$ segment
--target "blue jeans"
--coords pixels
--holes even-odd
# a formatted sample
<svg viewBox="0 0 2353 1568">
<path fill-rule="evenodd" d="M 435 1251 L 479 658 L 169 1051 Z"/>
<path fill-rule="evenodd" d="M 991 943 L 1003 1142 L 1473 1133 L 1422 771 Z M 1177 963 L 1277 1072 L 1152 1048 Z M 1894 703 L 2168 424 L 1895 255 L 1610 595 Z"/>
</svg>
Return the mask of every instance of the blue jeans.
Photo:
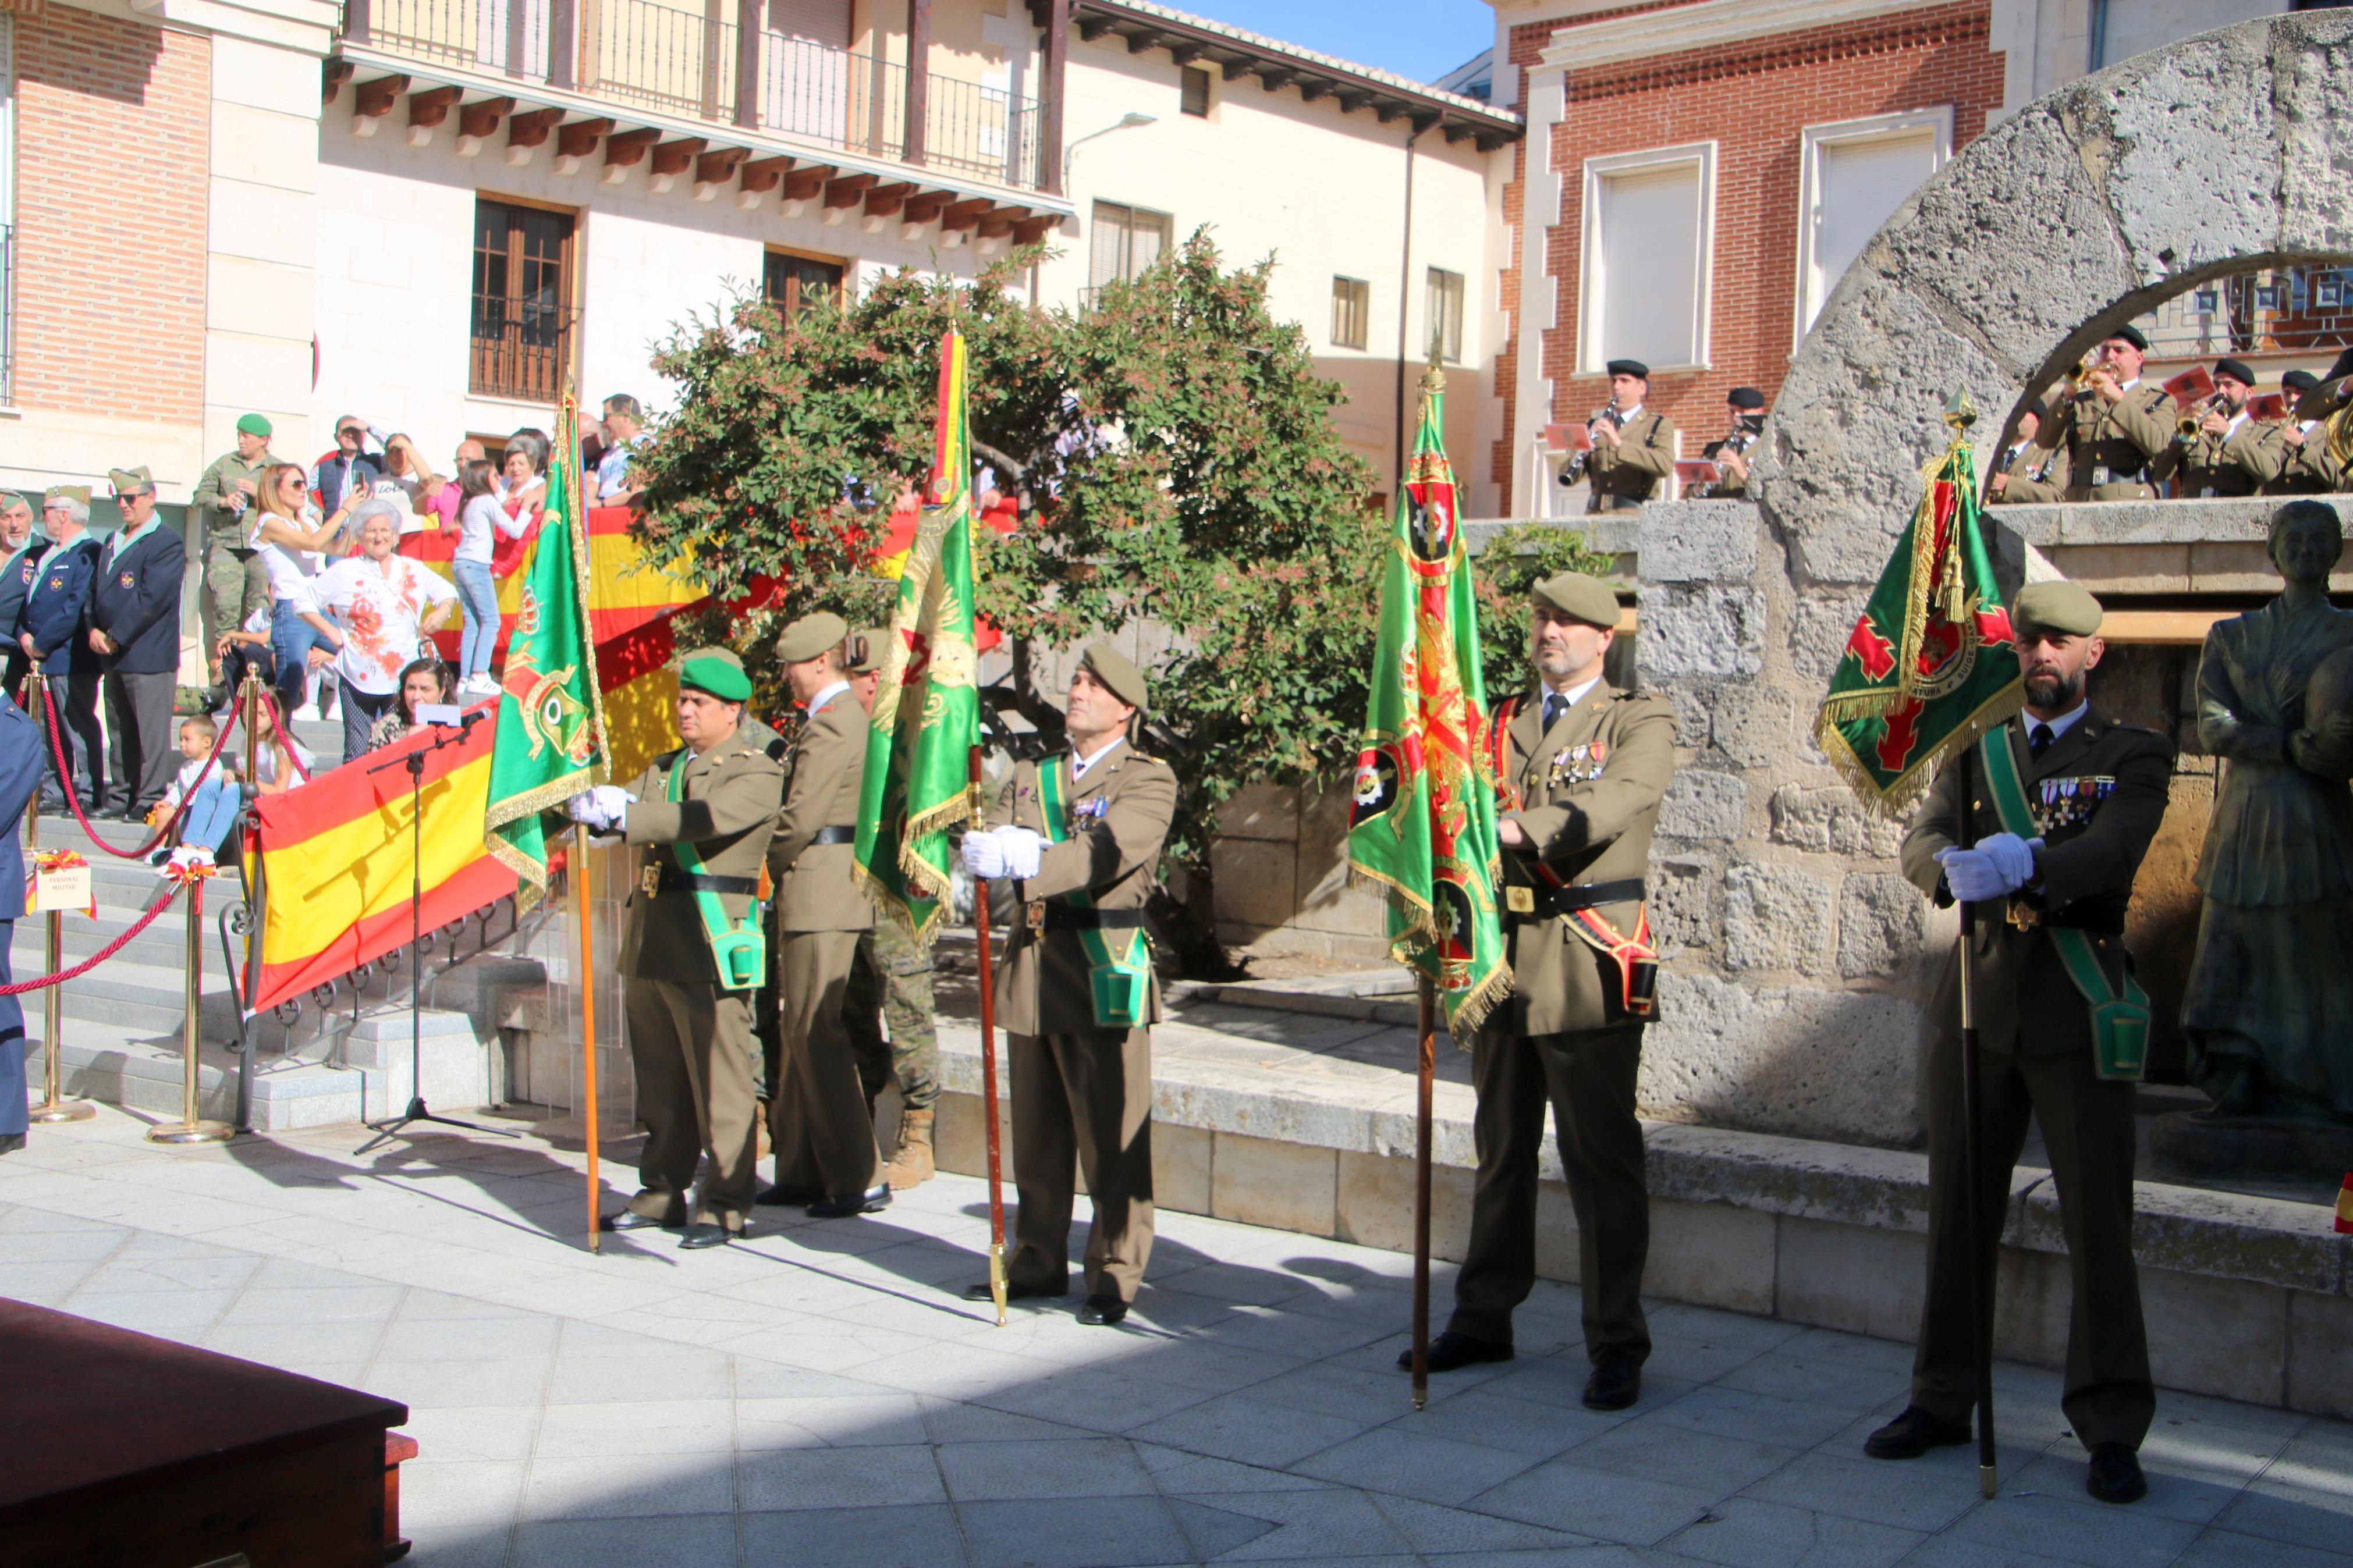
<svg viewBox="0 0 2353 1568">
<path fill-rule="evenodd" d="M 242 797 L 237 782 L 224 773 L 217 760 L 211 773 L 195 793 L 182 819 L 179 840 L 183 845 L 217 850 L 236 823 Z"/>
<path fill-rule="evenodd" d="M 501 623 L 495 583 L 488 563 L 457 559 L 451 565 L 463 616 L 459 677 L 462 679 L 489 672 Z"/>
<path fill-rule="evenodd" d="M 302 705 L 306 685 L 307 656 L 313 647 L 329 647 L 326 637 L 288 602 L 280 600 L 272 605 L 270 637 L 276 672 L 275 684 L 282 715 L 290 717 L 294 709 Z"/>
</svg>

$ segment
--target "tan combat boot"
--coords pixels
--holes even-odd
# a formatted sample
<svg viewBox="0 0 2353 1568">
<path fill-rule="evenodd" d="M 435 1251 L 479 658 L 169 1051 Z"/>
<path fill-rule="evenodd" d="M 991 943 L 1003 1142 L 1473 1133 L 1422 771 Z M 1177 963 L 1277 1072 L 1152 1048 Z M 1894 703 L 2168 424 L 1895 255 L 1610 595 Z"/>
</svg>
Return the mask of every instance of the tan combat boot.
<svg viewBox="0 0 2353 1568">
<path fill-rule="evenodd" d="M 933 1142 L 934 1111 L 929 1110 L 910 1110 L 902 1111 L 898 1146 L 884 1173 L 888 1184 L 893 1191 L 913 1188 L 933 1178 L 935 1173 Z"/>
</svg>

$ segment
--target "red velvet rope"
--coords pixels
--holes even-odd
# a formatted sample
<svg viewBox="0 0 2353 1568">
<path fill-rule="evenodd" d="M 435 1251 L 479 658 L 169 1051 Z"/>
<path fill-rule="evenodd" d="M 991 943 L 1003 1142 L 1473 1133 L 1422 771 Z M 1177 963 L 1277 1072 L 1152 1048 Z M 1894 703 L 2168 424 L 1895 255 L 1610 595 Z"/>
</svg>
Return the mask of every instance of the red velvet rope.
<svg viewBox="0 0 2353 1568">
<path fill-rule="evenodd" d="M 189 881 L 170 880 L 163 894 L 130 928 L 91 957 L 70 969 L 55 973 L 0 986 L 0 996 L 11 996 L 58 984 L 82 975 L 118 952 L 158 918 L 182 887 L 191 885 Z M 201 918 L 201 893 L 192 893 L 188 916 L 193 921 Z"/>
<path fill-rule="evenodd" d="M 95 844 L 111 855 L 128 859 L 144 859 L 169 837 L 191 805 L 195 794 L 202 785 L 228 741 L 230 730 L 227 725 L 220 728 L 212 751 L 195 782 L 153 838 L 136 849 L 126 850 L 116 847 L 100 837 L 82 810 L 61 742 L 53 698 L 44 679 L 40 687 L 53 760 L 64 795 L 76 819 Z M 102 759 L 92 758 L 93 770 L 102 765 Z"/>
</svg>

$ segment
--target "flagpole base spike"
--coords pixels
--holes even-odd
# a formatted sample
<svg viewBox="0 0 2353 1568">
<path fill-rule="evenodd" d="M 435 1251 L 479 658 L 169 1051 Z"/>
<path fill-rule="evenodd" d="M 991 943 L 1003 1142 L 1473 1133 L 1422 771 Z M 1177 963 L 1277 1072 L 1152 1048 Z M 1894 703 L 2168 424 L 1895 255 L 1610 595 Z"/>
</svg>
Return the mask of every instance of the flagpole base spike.
<svg viewBox="0 0 2353 1568">
<path fill-rule="evenodd" d="M 1002 1327 L 1007 1323 L 1008 1278 L 1003 1243 L 992 1241 L 989 1251 L 990 1275 L 990 1289 L 996 1313 L 996 1325 Z"/>
<path fill-rule="evenodd" d="M 601 1255 L 601 1232 L 591 1232 L 588 1240 L 588 1248 L 592 1254 Z"/>
<path fill-rule="evenodd" d="M 1418 1413 L 1426 1410 L 1428 1400 L 1428 1392 L 1426 1387 L 1418 1387 L 1413 1391 L 1412 1397 L 1413 1407 Z"/>
<path fill-rule="evenodd" d="M 1996 1467 L 1981 1464 L 1978 1468 L 1978 1479 L 1982 1495 L 1985 1500 L 1991 1500 L 1997 1497 L 1998 1489 Z"/>
</svg>

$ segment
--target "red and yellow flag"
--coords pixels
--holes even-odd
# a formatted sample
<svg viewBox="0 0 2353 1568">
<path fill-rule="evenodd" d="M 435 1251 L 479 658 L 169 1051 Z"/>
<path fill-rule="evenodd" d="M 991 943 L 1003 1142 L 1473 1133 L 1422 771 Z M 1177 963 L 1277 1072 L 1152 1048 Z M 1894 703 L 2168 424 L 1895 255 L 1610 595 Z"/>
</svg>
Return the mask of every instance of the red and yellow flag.
<svg viewBox="0 0 2353 1568">
<path fill-rule="evenodd" d="M 2347 1173 L 2337 1201 L 2334 1229 L 2340 1234 L 2353 1234 L 2353 1173 Z"/>
</svg>

